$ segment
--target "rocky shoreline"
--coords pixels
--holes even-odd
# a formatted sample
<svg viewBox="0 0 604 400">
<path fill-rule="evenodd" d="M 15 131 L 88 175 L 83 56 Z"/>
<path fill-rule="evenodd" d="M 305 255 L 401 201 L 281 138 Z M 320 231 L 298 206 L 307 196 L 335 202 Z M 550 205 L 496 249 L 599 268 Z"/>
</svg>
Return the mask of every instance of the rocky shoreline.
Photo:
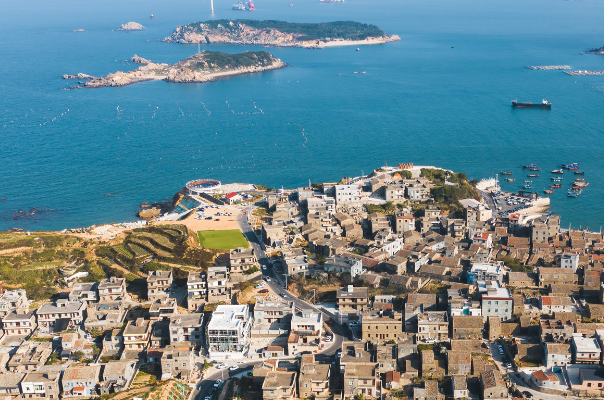
<svg viewBox="0 0 604 400">
<path fill-rule="evenodd" d="M 111 87 L 120 87 L 147 81 L 158 80 L 174 83 L 202 83 L 215 81 L 226 76 L 240 75 L 261 72 L 283 68 L 289 65 L 265 52 L 259 52 L 266 54 L 264 59 L 259 59 L 257 65 L 242 66 L 235 68 L 226 68 L 202 69 L 198 66 L 203 63 L 210 64 L 207 60 L 209 52 L 203 52 L 195 55 L 174 65 L 170 65 L 163 63 L 154 63 L 149 60 L 134 55 L 131 61 L 143 65 L 136 70 L 124 72 L 120 71 L 110 74 L 104 77 L 93 77 L 82 73 L 75 75 L 63 75 L 63 79 L 88 79 L 82 86 L 72 86 L 68 89 Z M 212 55 L 222 53 L 210 53 Z"/>
</svg>

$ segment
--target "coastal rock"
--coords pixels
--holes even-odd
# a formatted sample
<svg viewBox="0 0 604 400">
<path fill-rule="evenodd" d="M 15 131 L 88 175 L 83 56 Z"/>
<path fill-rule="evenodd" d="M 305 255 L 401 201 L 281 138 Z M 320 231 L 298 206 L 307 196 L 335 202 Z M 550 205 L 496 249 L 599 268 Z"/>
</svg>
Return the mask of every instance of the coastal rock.
<svg viewBox="0 0 604 400">
<path fill-rule="evenodd" d="M 121 31 L 135 31 L 145 29 L 145 27 L 139 23 L 133 22 L 129 22 L 125 24 L 120 25 L 122 26 L 121 27 L 116 29 L 116 30 Z"/>
<path fill-rule="evenodd" d="M 79 73 L 76 75 L 63 74 L 62 79 L 72 80 L 81 79 L 94 79 L 94 77 L 86 74 L 80 73 Z"/>
<path fill-rule="evenodd" d="M 141 210 L 138 214 L 139 218 L 147 220 L 150 220 L 156 218 L 160 215 L 161 210 L 159 208 L 153 207 L 153 208 Z"/>
<path fill-rule="evenodd" d="M 144 58 L 140 57 L 135 54 L 135 55 L 132 56 L 131 61 L 131 62 L 139 64 L 147 64 L 151 63 L 151 61 Z"/>
<path fill-rule="evenodd" d="M 292 47 L 321 48 L 335 46 L 373 44 L 381 44 L 401 40 L 397 35 L 389 36 L 375 26 L 348 21 L 313 24 L 298 24 L 279 21 L 223 20 L 216 20 L 183 25 L 176 28 L 170 37 L 164 38 L 165 42 L 186 44 L 207 43 L 246 45 L 260 45 L 274 47 Z M 334 36 L 332 32 L 339 32 L 340 36 L 328 37 L 326 35 Z"/>
<path fill-rule="evenodd" d="M 232 54 L 204 51 L 170 66 L 164 63 L 154 63 L 148 60 L 141 59 L 148 63 L 135 70 L 125 72 L 119 71 L 100 78 L 94 77 L 84 84 L 83 88 L 118 87 L 140 82 L 154 80 L 164 80 L 168 82 L 183 83 L 200 83 L 212 81 L 224 76 L 261 72 L 284 67 L 288 65 L 265 51 Z M 132 59 L 138 58 L 136 54 Z"/>
<path fill-rule="evenodd" d="M 604 46 L 601 47 L 592 49 L 586 51 L 587 54 L 604 55 Z"/>
</svg>

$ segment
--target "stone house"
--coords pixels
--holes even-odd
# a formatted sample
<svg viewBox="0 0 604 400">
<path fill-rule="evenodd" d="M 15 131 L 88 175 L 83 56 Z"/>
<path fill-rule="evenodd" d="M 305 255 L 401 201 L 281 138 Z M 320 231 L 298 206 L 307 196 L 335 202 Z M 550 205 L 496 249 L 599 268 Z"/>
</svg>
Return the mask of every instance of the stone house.
<svg viewBox="0 0 604 400">
<path fill-rule="evenodd" d="M 480 384 L 483 394 L 483 399 L 504 400 L 508 399 L 508 390 L 505 384 L 499 371 L 495 370 L 491 370 L 481 374 L 480 377 Z"/>
<path fill-rule="evenodd" d="M 563 343 L 544 343 L 544 358 L 543 363 L 546 368 L 550 369 L 556 366 L 565 366 L 571 363 L 572 358 L 571 349 L 571 345 Z"/>
<path fill-rule="evenodd" d="M 70 366 L 65 369 L 61 380 L 62 392 L 61 394 L 63 398 L 74 397 L 93 397 L 97 395 L 97 388 L 100 376 L 101 365 L 97 365 L 95 366 Z"/>
<path fill-rule="evenodd" d="M 402 314 L 400 313 L 391 311 L 387 312 L 380 311 L 378 312 L 366 312 L 361 314 L 362 339 L 378 343 L 392 340 L 396 341 L 402 332 Z"/>
<path fill-rule="evenodd" d="M 20 383 L 24 378 L 26 374 L 20 373 L 9 372 L 0 374 L 0 396 L 5 399 L 9 400 L 18 399 L 22 398 L 21 392 L 21 388 Z"/>
<path fill-rule="evenodd" d="M 100 386 L 101 394 L 108 394 L 122 391 L 127 389 L 134 377 L 137 367 L 136 361 L 128 360 L 126 361 L 111 361 L 104 365 Z"/>
<path fill-rule="evenodd" d="M 38 328 L 41 333 L 46 333 L 59 332 L 68 329 L 76 329 L 83 321 L 84 312 L 86 308 L 86 303 L 79 301 L 73 302 L 65 300 L 58 300 L 55 304 L 43 303 L 37 311 Z"/>
<path fill-rule="evenodd" d="M 448 351 L 447 354 L 447 375 L 471 375 L 472 361 L 471 353 L 467 352 L 458 352 Z"/>
<path fill-rule="evenodd" d="M 214 303 L 223 301 L 230 305 L 231 300 L 232 284 L 230 281 L 230 274 L 227 267 L 221 266 L 208 267 L 206 287 L 207 287 L 207 303 Z"/>
<path fill-rule="evenodd" d="M 59 399 L 60 390 L 59 383 L 60 371 L 46 371 L 42 372 L 29 372 L 21 382 L 21 387 L 23 395 L 27 399 L 31 398 L 38 399 Z"/>
<path fill-rule="evenodd" d="M 544 296 L 540 296 L 539 301 L 539 306 L 542 312 L 542 313 L 551 314 L 555 312 L 574 312 L 576 308 L 571 298 L 570 297 Z"/>
<path fill-rule="evenodd" d="M 297 391 L 296 376 L 296 372 L 278 371 L 273 372 L 269 372 L 266 376 L 262 385 L 262 395 L 263 399 L 272 400 L 292 400 L 296 397 Z"/>
<path fill-rule="evenodd" d="M 50 356 L 52 352 L 52 343 L 48 342 L 37 342 L 27 341 L 22 343 L 11 357 L 7 365 L 7 370 L 11 372 L 20 372 L 20 373 L 38 370 L 41 366 L 43 366 Z"/>
<path fill-rule="evenodd" d="M 375 364 L 360 364 L 354 363 L 352 364 L 348 363 L 344 368 L 344 382 L 343 397 L 346 399 L 352 399 L 359 395 L 370 397 L 374 397 L 376 393 L 376 371 Z"/>
<path fill-rule="evenodd" d="M 97 303 L 93 303 L 88 306 L 86 319 L 84 322 L 85 329 L 89 330 L 92 329 L 99 329 L 103 331 L 117 327 L 122 325 L 126 314 L 126 310 L 122 301 L 101 301 Z"/>
<path fill-rule="evenodd" d="M 239 248 L 230 250 L 229 255 L 229 259 L 230 273 L 241 273 L 245 272 L 249 269 L 254 266 L 258 266 L 258 261 L 256 256 L 252 247 L 248 248 L 239 247 Z"/>
<path fill-rule="evenodd" d="M 347 287 L 338 289 L 336 295 L 338 311 L 345 316 L 348 313 L 353 313 L 358 314 L 368 308 L 369 302 L 369 289 L 364 287 L 353 287 L 353 285 L 348 285 Z"/>
<path fill-rule="evenodd" d="M 418 340 L 434 339 L 437 341 L 443 341 L 449 339 L 449 323 L 448 316 L 446 311 L 432 311 L 428 312 L 425 312 L 417 316 L 418 326 L 418 332 L 416 336 Z"/>
<path fill-rule="evenodd" d="M 452 316 L 452 339 L 482 339 L 484 330 L 484 322 L 482 316 Z"/>
<path fill-rule="evenodd" d="M 89 303 L 97 302 L 99 300 L 98 289 L 98 282 L 86 282 L 82 283 L 75 283 L 69 295 L 69 301 L 81 301 Z"/>
<path fill-rule="evenodd" d="M 466 376 L 462 375 L 455 375 L 451 377 L 451 388 L 452 394 L 454 399 L 460 399 L 469 398 Z"/>
<path fill-rule="evenodd" d="M 187 342 L 188 343 L 172 343 L 164 348 L 161 358 L 161 362 L 162 380 L 166 379 L 177 378 L 188 380 L 195 364 L 194 359 L 194 354 L 191 348 L 191 343 Z"/>
<path fill-rule="evenodd" d="M 207 276 L 206 272 L 189 272 L 187 283 L 187 307 L 189 311 L 199 311 L 202 306 L 206 303 L 207 295 Z"/>
<path fill-rule="evenodd" d="M 576 285 L 578 282 L 578 278 L 571 268 L 548 268 L 540 267 L 538 270 L 538 287 L 549 287 L 554 286 L 560 284 L 567 284 Z"/>
<path fill-rule="evenodd" d="M 424 380 L 424 388 L 420 388 L 414 387 L 413 390 L 413 400 L 444 400 L 445 396 L 441 393 L 440 393 L 438 385 L 438 381 L 434 380 Z"/>
<path fill-rule="evenodd" d="M 143 351 L 148 346 L 151 330 L 151 322 L 142 318 L 138 318 L 134 321 L 129 321 L 124 329 L 123 334 L 124 349 L 128 351 Z"/>
</svg>

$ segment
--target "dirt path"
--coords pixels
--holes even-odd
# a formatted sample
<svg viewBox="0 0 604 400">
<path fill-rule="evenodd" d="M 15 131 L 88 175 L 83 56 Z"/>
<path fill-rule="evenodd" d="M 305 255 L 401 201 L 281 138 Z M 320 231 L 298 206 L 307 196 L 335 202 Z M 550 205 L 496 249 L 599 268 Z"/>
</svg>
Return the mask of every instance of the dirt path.
<svg viewBox="0 0 604 400">
<path fill-rule="evenodd" d="M 19 248 L 14 248 L 10 249 L 0 250 L 0 255 L 8 254 L 16 252 L 19 252 L 32 249 L 32 247 L 17 247 Z"/>
<path fill-rule="evenodd" d="M 117 264 L 113 264 L 109 267 L 117 269 L 125 273 L 126 274 L 132 274 L 140 278 L 144 278 L 148 277 L 144 274 L 138 271 L 136 272 L 131 271 Z"/>
</svg>

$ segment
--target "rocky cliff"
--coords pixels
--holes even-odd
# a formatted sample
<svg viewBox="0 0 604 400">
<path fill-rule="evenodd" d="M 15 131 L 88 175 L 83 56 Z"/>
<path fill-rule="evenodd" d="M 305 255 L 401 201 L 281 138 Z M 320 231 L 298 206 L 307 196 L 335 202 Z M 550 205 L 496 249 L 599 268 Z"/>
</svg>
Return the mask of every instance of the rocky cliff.
<svg viewBox="0 0 604 400">
<path fill-rule="evenodd" d="M 235 54 L 230 54 L 217 52 L 203 51 L 173 65 L 162 63 L 154 63 L 149 60 L 136 56 L 131 57 L 133 62 L 146 64 L 135 70 L 124 72 L 119 71 L 103 77 L 92 77 L 83 74 L 73 75 L 64 75 L 63 79 L 72 79 L 76 77 L 87 76 L 89 80 L 82 86 L 75 86 L 70 88 L 80 88 L 117 87 L 150 80 L 163 80 L 168 82 L 185 83 L 196 83 L 213 81 L 224 76 L 260 72 L 288 66 L 279 59 L 264 51 Z"/>
<path fill-rule="evenodd" d="M 280 21 L 230 20 L 217 20 L 190 24 L 177 27 L 171 36 L 167 37 L 163 41 L 174 43 L 208 43 L 256 45 L 287 47 L 322 47 L 327 44 L 332 45 L 345 45 L 351 42 L 363 44 L 383 43 L 401 39 L 395 35 L 391 37 L 375 26 L 348 21 L 342 21 L 326 23 L 291 23 Z"/>
</svg>

